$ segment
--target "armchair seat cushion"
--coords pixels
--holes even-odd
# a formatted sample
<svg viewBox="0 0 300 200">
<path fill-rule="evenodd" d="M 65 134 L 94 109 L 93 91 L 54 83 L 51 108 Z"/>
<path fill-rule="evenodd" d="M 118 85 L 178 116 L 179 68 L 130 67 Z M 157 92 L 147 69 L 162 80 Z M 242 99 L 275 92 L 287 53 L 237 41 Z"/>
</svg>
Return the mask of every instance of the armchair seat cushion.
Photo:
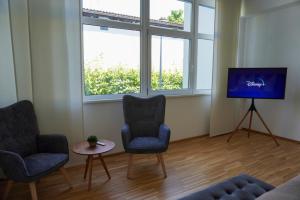
<svg viewBox="0 0 300 200">
<path fill-rule="evenodd" d="M 24 161 L 28 170 L 29 175 L 33 177 L 46 175 L 47 174 L 51 172 L 56 170 L 65 164 L 68 160 L 68 156 L 67 154 L 57 153 L 56 154 L 50 153 L 37 153 L 39 154 L 34 154 L 26 157 L 25 156 Z"/>
<path fill-rule="evenodd" d="M 137 137 L 133 139 L 132 139 L 125 150 L 129 153 L 139 153 L 143 154 L 148 153 L 157 153 L 164 152 L 167 148 L 166 144 L 163 141 L 156 137 Z"/>
</svg>

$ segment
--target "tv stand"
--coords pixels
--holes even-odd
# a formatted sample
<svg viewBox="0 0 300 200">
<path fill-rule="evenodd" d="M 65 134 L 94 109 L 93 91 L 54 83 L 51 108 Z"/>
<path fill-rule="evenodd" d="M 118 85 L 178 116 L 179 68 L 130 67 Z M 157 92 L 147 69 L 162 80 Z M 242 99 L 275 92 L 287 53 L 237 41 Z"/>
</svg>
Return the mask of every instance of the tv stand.
<svg viewBox="0 0 300 200">
<path fill-rule="evenodd" d="M 233 136 L 239 129 L 241 125 L 249 114 L 250 112 L 250 117 L 248 131 L 247 129 L 248 138 L 250 137 L 251 125 L 252 127 L 253 112 L 255 112 L 260 120 L 261 121 L 276 144 L 278 146 L 280 145 L 274 136 L 271 131 L 266 124 L 260 114 L 257 110 L 255 106 L 255 100 L 256 99 L 252 98 L 251 104 L 248 110 L 242 119 L 239 123 L 234 131 L 232 132 L 227 140 L 227 142 L 231 142 L 230 141 Z"/>
</svg>

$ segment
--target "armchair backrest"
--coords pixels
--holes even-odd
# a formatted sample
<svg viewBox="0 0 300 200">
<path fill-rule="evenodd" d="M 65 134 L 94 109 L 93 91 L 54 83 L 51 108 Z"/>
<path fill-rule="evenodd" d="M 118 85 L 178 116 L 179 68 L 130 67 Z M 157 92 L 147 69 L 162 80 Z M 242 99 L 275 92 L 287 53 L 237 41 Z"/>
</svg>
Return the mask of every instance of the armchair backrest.
<svg viewBox="0 0 300 200">
<path fill-rule="evenodd" d="M 23 157 L 37 152 L 37 136 L 39 133 L 38 125 L 37 124 L 37 120 L 32 103 L 26 100 L 27 101 L 21 101 L 7 107 L 0 109 L 0 150 L 12 151 L 18 154 Z"/>
<path fill-rule="evenodd" d="M 148 98 L 140 98 L 128 95 L 123 96 L 123 108 L 125 123 L 127 123 L 129 126 L 132 138 L 137 137 L 157 137 L 159 132 L 159 126 L 164 123 L 165 113 L 165 109 L 166 101 L 165 96 L 161 95 L 156 96 Z"/>
</svg>

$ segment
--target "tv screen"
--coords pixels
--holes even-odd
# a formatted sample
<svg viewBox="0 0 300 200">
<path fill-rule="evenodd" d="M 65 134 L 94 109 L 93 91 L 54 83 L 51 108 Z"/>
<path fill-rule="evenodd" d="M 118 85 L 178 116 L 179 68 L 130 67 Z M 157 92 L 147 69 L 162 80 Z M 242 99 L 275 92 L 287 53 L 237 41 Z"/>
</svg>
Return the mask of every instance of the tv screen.
<svg viewBox="0 0 300 200">
<path fill-rule="evenodd" d="M 227 96 L 229 98 L 248 98 L 269 99 L 285 99 L 285 90 L 286 80 L 287 68 L 229 68 L 228 73 Z"/>
</svg>

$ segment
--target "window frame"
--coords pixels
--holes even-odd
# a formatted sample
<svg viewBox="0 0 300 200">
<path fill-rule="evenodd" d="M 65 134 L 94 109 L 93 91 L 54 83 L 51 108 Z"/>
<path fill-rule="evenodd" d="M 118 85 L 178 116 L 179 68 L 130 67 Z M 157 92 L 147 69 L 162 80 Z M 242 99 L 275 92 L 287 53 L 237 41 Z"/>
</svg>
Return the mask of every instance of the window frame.
<svg viewBox="0 0 300 200">
<path fill-rule="evenodd" d="M 199 6 L 201 6 L 213 9 L 215 10 L 215 14 L 214 25 L 215 27 L 216 21 L 216 10 L 215 1 L 205 0 L 196 0 L 197 4 L 196 4 L 194 9 L 197 10 L 194 12 L 198 14 L 195 17 L 195 38 L 194 36 L 195 41 L 193 43 L 195 44 L 194 51 L 195 52 L 194 57 L 195 55 L 194 61 L 195 65 L 194 84 L 194 94 L 198 94 L 207 93 L 211 94 L 212 87 L 211 89 L 197 89 L 197 76 L 198 58 L 197 60 L 198 52 L 198 43 L 199 39 L 206 40 L 214 41 L 213 46 L 213 50 L 215 46 L 215 41 L 214 43 L 215 38 L 215 34 L 207 34 L 199 33 L 198 21 L 199 17 Z M 211 67 L 214 67 L 214 62 L 213 60 L 213 66 Z"/>
<path fill-rule="evenodd" d="M 197 51 L 198 39 L 205 39 L 214 40 L 214 35 L 198 34 L 198 6 L 205 6 L 215 9 L 214 0 L 181 0 L 192 4 L 191 15 L 191 24 L 190 31 L 168 29 L 150 25 L 150 0 L 140 0 L 140 24 L 133 24 L 125 22 L 120 22 L 107 19 L 100 19 L 83 16 L 83 0 L 80 0 L 80 6 L 81 52 L 82 87 L 83 95 L 83 102 L 89 102 L 106 101 L 123 99 L 121 98 L 126 94 L 118 94 L 96 95 L 86 96 L 84 91 L 85 87 L 84 70 L 84 56 L 83 27 L 84 25 L 99 26 L 106 26 L 110 28 L 138 31 L 140 32 L 140 93 L 131 93 L 130 95 L 141 97 L 145 97 L 160 94 L 168 96 L 181 96 L 204 95 L 211 95 L 211 90 L 205 90 L 197 89 Z M 171 90 L 152 90 L 151 85 L 151 40 L 152 36 L 161 36 L 184 39 L 189 39 L 189 58 L 188 87 L 187 89 Z"/>
</svg>

